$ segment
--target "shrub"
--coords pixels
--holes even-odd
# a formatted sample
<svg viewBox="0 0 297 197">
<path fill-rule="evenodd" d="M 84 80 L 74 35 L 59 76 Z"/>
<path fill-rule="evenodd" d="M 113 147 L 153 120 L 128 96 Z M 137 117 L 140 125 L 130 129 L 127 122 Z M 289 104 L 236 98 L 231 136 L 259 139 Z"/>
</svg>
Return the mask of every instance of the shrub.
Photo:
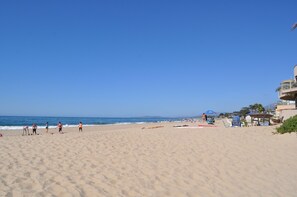
<svg viewBox="0 0 297 197">
<path fill-rule="evenodd" d="M 294 116 L 290 118 L 285 121 L 284 122 L 281 126 L 277 128 L 277 132 L 281 134 L 295 132 L 297 132 L 297 115 Z"/>
</svg>

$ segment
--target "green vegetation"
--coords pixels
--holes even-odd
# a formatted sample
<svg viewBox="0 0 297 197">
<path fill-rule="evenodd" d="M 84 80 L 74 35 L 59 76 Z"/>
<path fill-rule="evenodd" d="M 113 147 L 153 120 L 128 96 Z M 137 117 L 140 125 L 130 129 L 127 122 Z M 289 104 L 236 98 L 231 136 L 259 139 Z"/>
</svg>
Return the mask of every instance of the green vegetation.
<svg viewBox="0 0 297 197">
<path fill-rule="evenodd" d="M 262 113 L 266 110 L 265 109 L 262 104 L 254 103 L 256 104 L 250 105 L 247 107 L 243 107 L 238 113 L 237 111 L 238 115 L 239 115 L 244 117 L 251 112 L 258 113 Z"/>
<path fill-rule="evenodd" d="M 265 109 L 262 104 L 255 103 L 255 104 L 249 106 L 250 110 L 253 110 L 259 113 L 261 113 L 265 111 Z"/>
<path fill-rule="evenodd" d="M 297 132 L 297 115 L 295 116 L 290 118 L 285 121 L 284 122 L 281 126 L 277 128 L 277 133 L 283 134 L 286 133 Z"/>
<path fill-rule="evenodd" d="M 251 105 L 250 105 L 247 107 L 242 107 L 240 111 L 235 111 L 231 113 L 222 113 L 218 116 L 221 118 L 227 117 L 227 118 L 231 117 L 235 115 L 238 115 L 242 117 L 246 117 L 249 113 L 261 113 L 265 112 L 265 109 L 262 104 L 256 103 Z"/>
<path fill-rule="evenodd" d="M 246 117 L 246 115 L 250 113 L 250 108 L 246 107 L 244 107 L 239 111 L 239 115 L 245 117 Z"/>
</svg>

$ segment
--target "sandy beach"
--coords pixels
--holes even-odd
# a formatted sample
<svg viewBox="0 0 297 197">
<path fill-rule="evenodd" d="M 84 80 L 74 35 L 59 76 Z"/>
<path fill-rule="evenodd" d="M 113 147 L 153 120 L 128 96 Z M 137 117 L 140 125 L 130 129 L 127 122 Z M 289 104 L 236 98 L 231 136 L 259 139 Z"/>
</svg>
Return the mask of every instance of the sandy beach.
<svg viewBox="0 0 297 197">
<path fill-rule="evenodd" d="M 65 134 L 58 134 L 56 129 L 51 129 L 55 134 L 44 134 L 36 136 L 21 136 L 21 131 L 0 131 L 5 136 L 0 139 L 0 196 L 158 196 L 229 196 L 287 196 L 297 196 L 297 134 L 273 135 L 274 127 L 225 128 L 221 122 L 217 122 L 218 128 L 197 128 L 197 123 L 186 123 L 165 123 L 97 126 L 85 127 L 83 132 L 79 133 L 77 128 L 64 128 Z M 189 124 L 190 128 L 177 128 L 172 126 L 177 125 Z M 151 129 L 157 126 L 165 127 Z"/>
</svg>

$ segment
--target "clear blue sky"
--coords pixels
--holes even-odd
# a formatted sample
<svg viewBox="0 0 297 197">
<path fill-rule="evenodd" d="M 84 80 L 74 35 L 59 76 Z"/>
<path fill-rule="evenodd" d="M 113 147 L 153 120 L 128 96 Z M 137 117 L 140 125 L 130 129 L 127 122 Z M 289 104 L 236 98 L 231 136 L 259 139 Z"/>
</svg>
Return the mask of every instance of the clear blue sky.
<svg viewBox="0 0 297 197">
<path fill-rule="evenodd" d="M 258 102 L 265 105 L 278 101 L 276 89 L 281 81 L 293 77 L 293 68 L 297 61 L 297 30 L 290 32 L 290 28 L 297 19 L 297 0 L 277 1 L 270 0 L 256 1 L 222 1 L 218 0 L 206 1 L 152 1 L 139 0 L 131 1 L 63 1 L 59 0 L 43 1 L 17 1 L 0 1 L 0 67 L 1 71 L 0 84 L 0 115 L 101 116 L 139 116 L 150 115 L 173 116 L 188 116 L 200 114 L 209 108 L 219 112 L 239 110 L 241 107 Z"/>
</svg>

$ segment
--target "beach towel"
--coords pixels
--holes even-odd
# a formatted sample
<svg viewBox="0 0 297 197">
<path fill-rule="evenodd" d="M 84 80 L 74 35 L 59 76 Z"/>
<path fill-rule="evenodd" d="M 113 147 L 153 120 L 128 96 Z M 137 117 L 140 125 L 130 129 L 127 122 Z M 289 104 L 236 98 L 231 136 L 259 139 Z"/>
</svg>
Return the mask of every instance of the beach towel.
<svg viewBox="0 0 297 197">
<path fill-rule="evenodd" d="M 198 124 L 198 127 L 216 127 L 218 126 L 207 124 Z"/>
</svg>

